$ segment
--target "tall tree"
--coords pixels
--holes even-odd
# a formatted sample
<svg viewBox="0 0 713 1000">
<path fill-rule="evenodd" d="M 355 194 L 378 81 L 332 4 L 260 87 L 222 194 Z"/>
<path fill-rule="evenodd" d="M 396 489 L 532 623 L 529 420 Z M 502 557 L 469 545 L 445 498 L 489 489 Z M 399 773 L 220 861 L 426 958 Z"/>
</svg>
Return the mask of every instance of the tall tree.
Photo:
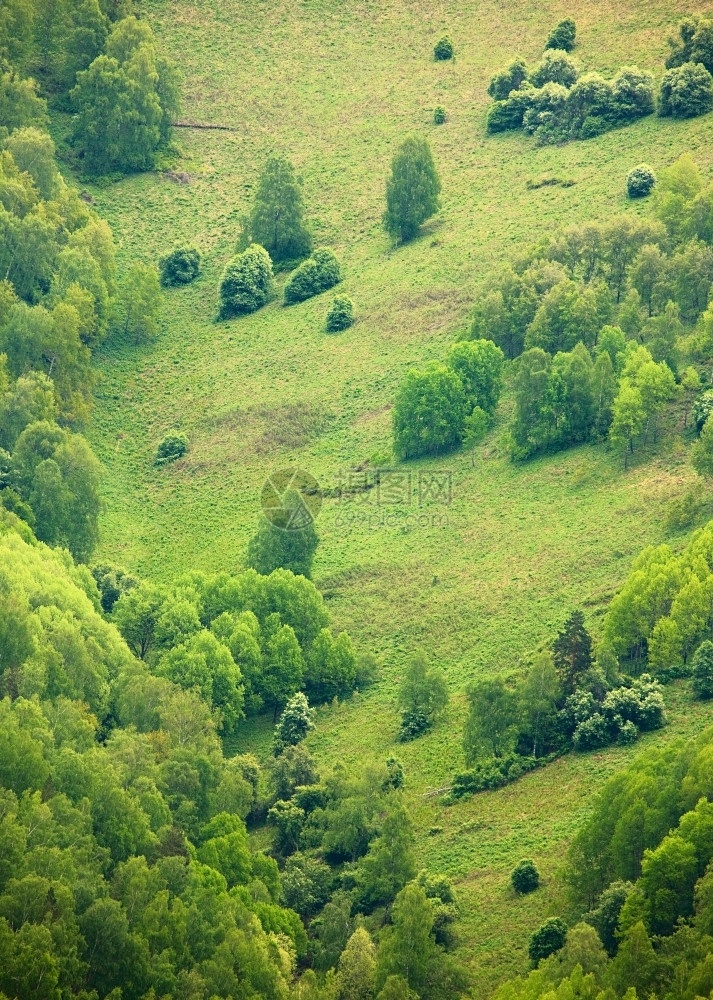
<svg viewBox="0 0 713 1000">
<path fill-rule="evenodd" d="M 156 266 L 138 263 L 133 264 L 120 291 L 119 304 L 120 328 L 125 336 L 132 337 L 135 344 L 151 341 L 157 334 L 157 318 L 160 311 L 162 300 L 158 271 Z"/>
<path fill-rule="evenodd" d="M 552 648 L 554 664 L 557 670 L 565 697 L 572 694 L 579 685 L 582 677 L 592 668 L 592 640 L 585 626 L 584 614 L 576 609 L 569 617 L 554 642 Z"/>
<path fill-rule="evenodd" d="M 472 683 L 467 688 L 469 711 L 463 734 L 463 746 L 466 759 L 470 764 L 485 752 L 499 757 L 512 746 L 517 726 L 518 707 L 516 695 L 506 684 L 502 676 L 480 680 Z"/>
<path fill-rule="evenodd" d="M 274 263 L 296 260 L 308 256 L 312 248 L 312 238 L 304 220 L 304 205 L 301 182 L 289 160 L 283 156 L 272 156 L 268 160 L 259 179 L 249 223 L 250 240 L 266 249 Z"/>
<path fill-rule="evenodd" d="M 428 142 L 423 138 L 411 137 L 404 141 L 392 160 L 391 173 L 386 183 L 386 210 L 384 214 L 384 224 L 387 232 L 399 242 L 403 243 L 413 238 L 422 224 L 438 210 L 441 185 Z"/>
</svg>

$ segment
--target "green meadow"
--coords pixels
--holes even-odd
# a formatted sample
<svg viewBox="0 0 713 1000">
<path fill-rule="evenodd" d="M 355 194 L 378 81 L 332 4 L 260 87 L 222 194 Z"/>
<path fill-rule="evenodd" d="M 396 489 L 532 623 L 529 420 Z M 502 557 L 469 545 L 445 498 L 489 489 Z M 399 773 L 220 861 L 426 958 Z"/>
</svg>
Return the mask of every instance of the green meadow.
<svg viewBox="0 0 713 1000">
<path fill-rule="evenodd" d="M 453 336 L 465 329 L 482 281 L 500 263 L 557 226 L 649 209 L 626 201 L 625 174 L 642 160 L 659 170 L 689 150 L 708 175 L 713 167 L 713 115 L 682 123 L 653 117 L 590 141 L 538 149 L 524 133 L 485 136 L 486 86 L 492 73 L 518 54 L 535 63 L 551 26 L 571 13 L 578 22 L 577 60 L 607 76 L 631 62 L 662 75 L 667 36 L 690 7 L 677 3 L 542 4 L 357 2 L 196 0 L 141 4 L 166 52 L 179 61 L 185 77 L 182 121 L 227 126 L 232 130 L 176 129 L 181 153 L 168 171 L 86 188 L 115 233 L 120 265 L 154 260 L 177 244 L 194 242 L 203 255 L 203 273 L 192 286 L 166 291 L 159 338 L 147 346 L 111 341 L 99 350 L 97 404 L 88 435 L 105 468 L 101 555 L 149 579 L 168 580 L 189 569 L 238 571 L 258 519 L 261 485 L 272 471 L 294 465 L 310 471 L 327 491 L 390 463 L 390 410 L 399 379 L 410 366 L 443 357 Z M 514 466 L 500 444 L 510 405 L 507 392 L 494 428 L 477 451 L 410 463 L 391 477 L 391 493 L 369 490 L 323 501 L 314 579 L 326 598 L 334 624 L 381 658 L 381 676 L 372 688 L 322 711 L 309 745 L 322 766 L 396 756 L 404 763 L 422 863 L 455 878 L 461 907 L 460 952 L 475 973 L 475 997 L 526 966 L 526 938 L 545 916 L 562 909 L 561 869 L 566 846 L 602 781 L 634 753 L 697 730 L 711 715 L 706 706 L 692 706 L 686 688 L 669 687 L 670 725 L 632 747 L 564 758 L 505 789 L 445 808 L 435 794 L 463 764 L 460 740 L 466 681 L 481 673 L 515 669 L 537 647 L 550 640 L 571 609 L 581 606 L 595 635 L 609 599 L 643 545 L 668 540 L 663 527 L 666 510 L 695 480 L 673 410 L 657 448 L 638 452 L 629 470 L 604 446 L 584 446 Z M 357 321 L 344 334 L 323 332 L 329 293 L 286 309 L 278 298 L 253 316 L 216 324 L 218 279 L 236 244 L 260 168 L 273 150 L 288 154 L 303 178 L 305 201 L 316 244 L 333 247 L 344 268 L 339 290 L 354 299 Z M 412 131 L 428 136 L 442 181 L 442 209 L 412 244 L 393 249 L 381 226 L 385 179 L 395 147 Z M 397 745 L 395 691 L 405 659 L 419 646 L 445 668 L 453 697 L 446 717 L 431 734 L 408 745 Z M 523 856 L 533 856 L 544 875 L 544 891 L 517 902 L 508 882 L 509 869 Z M 156 443 L 172 427 L 186 431 L 191 447 L 184 460 L 159 469 L 152 464 Z M 234 749 L 267 752 L 271 718 L 247 722 Z M 453 62 L 434 63 L 433 44 L 447 29 L 457 48 Z M 448 113 L 445 125 L 432 124 L 433 108 L 441 103 Z M 567 182 L 533 187 L 543 178 Z"/>
</svg>

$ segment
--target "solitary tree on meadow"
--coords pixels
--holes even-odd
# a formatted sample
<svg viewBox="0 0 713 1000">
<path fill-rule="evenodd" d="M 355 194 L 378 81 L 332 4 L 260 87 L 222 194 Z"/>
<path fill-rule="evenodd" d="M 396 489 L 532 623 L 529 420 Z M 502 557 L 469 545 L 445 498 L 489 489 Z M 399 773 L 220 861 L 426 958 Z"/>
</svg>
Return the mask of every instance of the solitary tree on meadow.
<svg viewBox="0 0 713 1000">
<path fill-rule="evenodd" d="M 391 174 L 386 183 L 386 209 L 383 220 L 386 230 L 400 243 L 408 241 L 416 235 L 420 226 L 438 210 L 441 185 L 428 142 L 424 139 L 410 136 L 400 147 L 392 161 Z"/>
</svg>

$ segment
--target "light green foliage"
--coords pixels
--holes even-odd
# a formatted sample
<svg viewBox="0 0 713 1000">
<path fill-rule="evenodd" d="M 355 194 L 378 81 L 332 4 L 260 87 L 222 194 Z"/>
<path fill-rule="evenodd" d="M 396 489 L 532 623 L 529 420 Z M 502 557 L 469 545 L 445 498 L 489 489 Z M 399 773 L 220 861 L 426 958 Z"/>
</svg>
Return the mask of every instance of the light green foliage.
<svg viewBox="0 0 713 1000">
<path fill-rule="evenodd" d="M 460 443 L 468 410 L 468 404 L 462 382 L 458 374 L 450 368 L 433 362 L 423 370 L 411 370 L 404 377 L 398 389 L 393 414 L 394 452 L 402 459 L 414 458 L 426 454 L 435 454 L 452 449 Z"/>
<path fill-rule="evenodd" d="M 87 562 L 96 543 L 98 532 L 100 465 L 84 437 L 66 432 L 52 422 L 40 421 L 31 424 L 23 430 L 16 442 L 12 462 L 11 483 L 23 499 L 30 504 L 35 516 L 35 531 L 39 540 L 68 547 L 76 559 Z"/>
<path fill-rule="evenodd" d="M 223 270 L 219 290 L 219 319 L 227 319 L 244 314 L 253 312 L 265 305 L 272 293 L 273 283 L 272 261 L 267 251 L 260 245 L 252 244 L 247 249 L 233 257 Z"/>
<path fill-rule="evenodd" d="M 342 632 L 335 638 L 329 629 L 324 628 L 318 633 L 311 647 L 305 678 L 308 689 L 317 700 L 324 701 L 330 700 L 335 696 L 353 689 L 356 677 L 356 653 L 352 642 L 347 633 Z"/>
<path fill-rule="evenodd" d="M 158 330 L 157 320 L 161 307 L 161 295 L 158 272 L 154 265 L 136 263 L 131 267 L 125 280 L 120 289 L 118 308 L 119 314 L 118 326 L 124 336 L 132 338 L 134 344 L 146 343 L 156 337 Z"/>
<path fill-rule="evenodd" d="M 448 364 L 461 378 L 469 411 L 478 406 L 492 417 L 499 399 L 502 386 L 504 363 L 502 350 L 489 340 L 472 340 L 455 343 L 451 348 L 448 357 Z"/>
<path fill-rule="evenodd" d="M 319 541 L 319 537 L 311 520 L 304 528 L 295 529 L 283 528 L 261 516 L 257 531 L 248 544 L 246 559 L 246 565 L 265 576 L 282 567 L 306 578 L 311 576 L 313 561 Z"/>
<path fill-rule="evenodd" d="M 540 88 L 549 83 L 555 83 L 567 88 L 572 87 L 579 75 L 579 69 L 576 62 L 563 50 L 548 46 L 540 63 L 530 72 L 528 78 L 535 88 Z"/>
<path fill-rule="evenodd" d="M 303 740 L 315 726 L 314 717 L 314 710 L 310 709 L 306 696 L 298 691 L 287 703 L 275 728 L 274 745 L 274 752 L 276 756 L 287 746 L 295 745 Z"/>
<path fill-rule="evenodd" d="M 440 204 L 438 196 L 442 188 L 427 139 L 412 136 L 404 141 L 392 160 L 391 171 L 386 183 L 386 210 L 384 214 L 384 225 L 388 233 L 401 244 L 413 239 L 424 222 L 436 213 Z"/>
<path fill-rule="evenodd" d="M 83 166 L 87 173 L 100 175 L 117 171 L 129 172 L 151 169 L 155 165 L 157 152 L 169 137 L 169 122 L 178 109 L 178 84 L 175 67 L 167 60 L 157 56 L 152 31 L 147 23 L 130 16 L 117 22 L 108 36 L 104 53 L 98 56 L 87 68 L 76 74 L 77 83 L 69 95 L 77 112 L 72 140 L 83 160 Z"/>
<path fill-rule="evenodd" d="M 398 706 L 402 713 L 402 720 L 400 737 L 402 741 L 413 738 L 432 726 L 445 709 L 448 701 L 448 691 L 443 672 L 440 668 L 429 666 L 428 657 L 420 649 L 411 658 L 406 668 L 399 687 L 398 698 Z"/>
<path fill-rule="evenodd" d="M 517 702 L 515 694 L 500 677 L 472 682 L 467 689 L 469 704 L 469 712 L 463 732 L 463 748 L 467 763 L 473 763 L 483 752 L 499 757 L 513 746 L 517 721 Z"/>
</svg>

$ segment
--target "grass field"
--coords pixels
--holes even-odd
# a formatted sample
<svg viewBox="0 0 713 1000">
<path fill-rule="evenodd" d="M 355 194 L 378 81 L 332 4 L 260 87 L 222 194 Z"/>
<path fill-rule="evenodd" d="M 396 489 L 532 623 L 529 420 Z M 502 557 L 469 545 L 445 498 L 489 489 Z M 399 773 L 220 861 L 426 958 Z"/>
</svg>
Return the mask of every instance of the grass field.
<svg viewBox="0 0 713 1000">
<path fill-rule="evenodd" d="M 651 118 L 588 142 L 539 149 L 524 135 L 484 136 L 485 91 L 490 74 L 519 53 L 534 63 L 553 23 L 574 12 L 580 38 L 575 54 L 585 67 L 611 75 L 623 63 L 662 72 L 667 35 L 691 6 L 659 0 L 578 5 L 414 2 L 184 0 L 141 4 L 167 52 L 179 60 L 185 75 L 185 120 L 232 126 L 236 132 L 179 130 L 186 184 L 157 173 L 88 189 L 115 232 L 122 268 L 135 258 L 152 261 L 176 244 L 193 241 L 204 254 L 204 271 L 194 286 L 167 292 L 159 339 L 147 347 L 111 342 L 100 351 L 97 411 L 89 434 L 106 470 L 101 554 L 149 578 L 168 580 L 185 568 L 237 570 L 256 523 L 261 485 L 270 471 L 297 463 L 331 487 L 368 461 L 383 462 L 390 448 L 390 409 L 396 385 L 408 366 L 443 355 L 454 333 L 466 326 L 478 286 L 497 263 L 557 225 L 647 208 L 625 200 L 625 173 L 642 160 L 660 169 L 689 149 L 708 173 L 713 167 L 713 115 L 682 124 Z M 681 436 L 666 435 L 657 451 L 640 455 L 628 473 L 603 447 L 583 447 L 514 467 L 497 444 L 507 415 L 507 399 L 497 424 L 479 453 L 411 464 L 412 498 L 399 506 L 366 492 L 361 499 L 324 501 L 314 579 L 325 593 L 334 622 L 383 659 L 377 686 L 337 708 L 324 710 L 310 744 L 321 763 L 382 758 L 394 752 L 394 692 L 405 657 L 419 645 L 445 667 L 454 697 L 446 721 L 427 737 L 397 750 L 406 767 L 422 862 L 456 877 L 463 911 L 461 951 L 477 975 L 474 997 L 525 964 L 526 936 L 562 897 L 557 866 L 594 789 L 637 748 L 566 759 L 505 789 L 447 809 L 422 794 L 446 784 L 461 762 L 462 686 L 475 673 L 511 668 L 553 633 L 573 607 L 582 605 L 595 632 L 607 601 L 643 545 L 663 540 L 664 510 L 693 480 Z M 273 149 L 288 153 L 303 177 L 306 203 L 317 244 L 333 246 L 345 268 L 342 291 L 354 298 L 358 322 L 344 334 L 328 335 L 322 330 L 329 295 L 286 309 L 277 300 L 250 318 L 215 324 L 217 281 L 237 239 L 260 167 Z M 443 209 L 410 246 L 392 249 L 380 225 L 385 177 L 397 143 L 412 130 L 428 136 L 441 177 Z M 507 887 L 507 871 L 519 857 L 530 854 L 541 864 L 546 878 L 542 892 L 517 906 Z M 156 442 L 172 426 L 186 430 L 192 446 L 185 460 L 157 471 L 151 463 Z M 648 744 L 696 730 L 703 718 L 674 690 L 673 723 Z M 247 725 L 239 748 L 264 746 L 270 731 L 266 719 Z M 445 29 L 455 41 L 455 61 L 434 63 L 432 46 Z M 436 475 L 450 482 L 451 503 L 428 493 Z M 574 182 L 571 187 L 526 187 L 543 174 Z M 446 125 L 430 124 L 437 103 L 448 110 Z"/>
</svg>

